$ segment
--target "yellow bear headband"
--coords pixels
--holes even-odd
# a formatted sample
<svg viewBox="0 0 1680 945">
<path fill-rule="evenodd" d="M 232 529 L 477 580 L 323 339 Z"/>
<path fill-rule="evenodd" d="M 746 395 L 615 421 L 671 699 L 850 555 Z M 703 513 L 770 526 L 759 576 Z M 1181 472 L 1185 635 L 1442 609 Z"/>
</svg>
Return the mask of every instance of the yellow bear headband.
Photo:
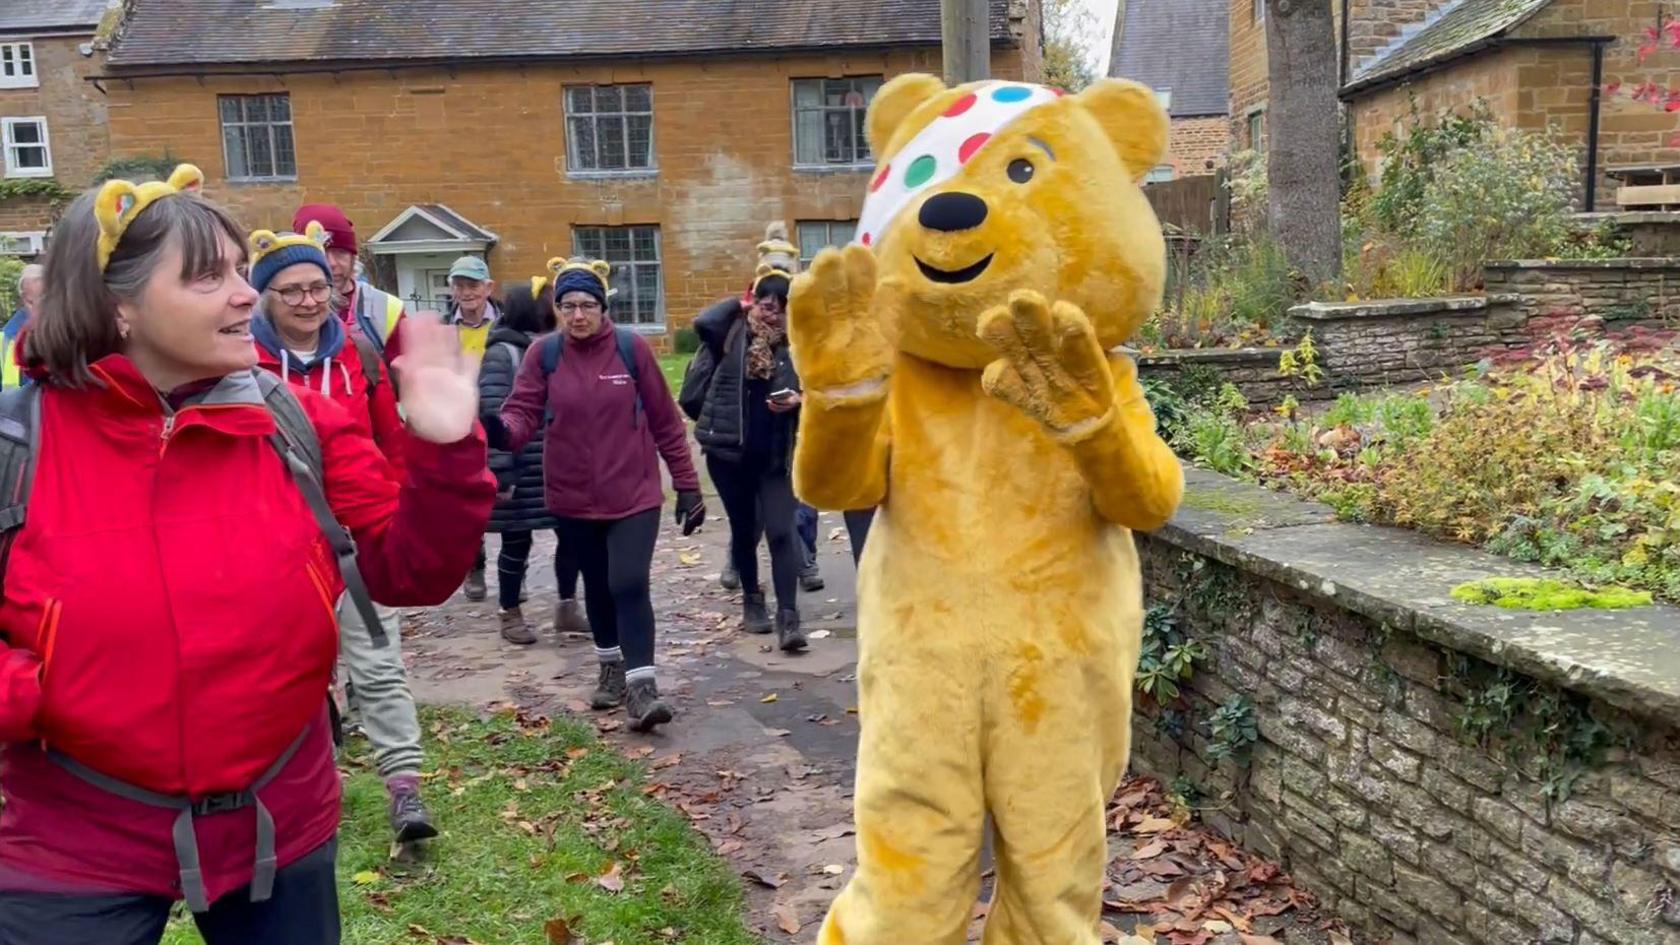
<svg viewBox="0 0 1680 945">
<path fill-rule="evenodd" d="M 100 272 L 104 273 L 126 230 L 145 209 L 159 199 L 181 193 L 200 193 L 204 177 L 196 165 L 182 164 L 174 170 L 166 181 L 152 181 L 137 185 L 128 180 L 110 180 L 101 187 L 95 201 L 95 215 L 100 228 L 98 243 L 98 260 Z"/>
<path fill-rule="evenodd" d="M 536 297 L 541 295 L 544 289 L 548 286 L 551 279 L 547 276 L 540 275 L 531 277 L 530 282 L 532 296 Z"/>
<path fill-rule="evenodd" d="M 761 283 L 770 278 L 779 276 L 791 282 L 795 275 L 784 268 L 766 263 L 760 265 L 757 269 L 751 290 L 752 294 L 756 296 Z"/>
<path fill-rule="evenodd" d="M 557 287 L 567 274 L 573 272 L 586 273 L 599 281 L 604 292 L 610 291 L 609 279 L 612 265 L 602 260 L 583 262 L 569 262 L 562 258 L 556 257 L 549 261 L 549 267 L 553 275 L 553 281 Z"/>
<path fill-rule="evenodd" d="M 250 234 L 249 243 L 252 255 L 249 261 L 253 268 L 266 256 L 286 247 L 293 246 L 310 246 L 324 251 L 329 237 L 322 224 L 317 221 L 310 221 L 306 226 L 303 234 L 292 233 L 280 235 L 268 230 L 259 230 Z"/>
</svg>

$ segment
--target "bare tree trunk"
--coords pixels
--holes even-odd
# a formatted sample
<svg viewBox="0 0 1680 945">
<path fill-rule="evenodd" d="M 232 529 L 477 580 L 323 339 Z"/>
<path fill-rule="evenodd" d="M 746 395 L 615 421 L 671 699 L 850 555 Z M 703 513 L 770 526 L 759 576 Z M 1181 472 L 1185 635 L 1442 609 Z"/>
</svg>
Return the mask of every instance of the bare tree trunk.
<svg viewBox="0 0 1680 945">
<path fill-rule="evenodd" d="M 1340 119 L 1337 91 L 1338 59 L 1330 0 L 1265 0 L 1269 90 L 1269 105 L 1265 119 L 1268 183 L 1268 214 L 1271 233 L 1296 269 L 1315 284 L 1339 277 L 1342 253 L 1339 208 L 1340 172 Z"/>
<path fill-rule="evenodd" d="M 941 0 L 941 17 L 945 82 L 953 85 L 989 78 L 990 42 L 988 0 Z"/>
</svg>

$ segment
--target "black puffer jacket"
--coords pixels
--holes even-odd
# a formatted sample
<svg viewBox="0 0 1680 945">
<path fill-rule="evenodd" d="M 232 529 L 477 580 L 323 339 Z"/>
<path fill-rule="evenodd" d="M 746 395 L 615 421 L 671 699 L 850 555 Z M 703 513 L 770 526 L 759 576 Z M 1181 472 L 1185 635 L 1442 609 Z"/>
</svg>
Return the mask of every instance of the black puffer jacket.
<svg viewBox="0 0 1680 945">
<path fill-rule="evenodd" d="M 495 449 L 489 450 L 489 468 L 496 477 L 500 494 L 486 530 L 493 533 L 552 529 L 558 524 L 545 505 L 542 455 L 544 437 L 536 436 L 518 455 Z M 511 391 L 520 365 L 534 337 L 510 328 L 495 325 L 489 335 L 478 381 L 482 412 L 496 413 Z"/>
<path fill-rule="evenodd" d="M 686 405 L 699 403 L 694 435 L 705 453 L 730 461 L 739 461 L 742 455 L 745 418 L 746 360 L 748 337 L 744 307 L 739 299 L 727 299 L 706 309 L 692 325 L 703 344 L 684 384 L 680 401 Z M 777 348 L 770 390 L 802 389 L 785 342 Z M 790 462 L 800 411 L 774 415 L 778 438 L 785 447 L 781 462 Z"/>
</svg>

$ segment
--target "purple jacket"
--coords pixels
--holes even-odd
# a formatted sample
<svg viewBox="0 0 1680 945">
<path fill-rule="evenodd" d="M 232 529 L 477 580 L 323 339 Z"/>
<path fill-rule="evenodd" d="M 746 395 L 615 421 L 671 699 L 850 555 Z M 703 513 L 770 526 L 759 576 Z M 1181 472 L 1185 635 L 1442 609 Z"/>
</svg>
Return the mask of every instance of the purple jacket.
<svg viewBox="0 0 1680 945">
<path fill-rule="evenodd" d="M 661 506 L 665 497 L 657 459 L 662 455 L 676 491 L 699 490 L 699 479 L 688 447 L 686 428 L 651 348 L 638 336 L 633 346 L 638 378 L 633 381 L 620 358 L 612 324 L 604 321 L 601 331 L 584 341 L 563 335 L 564 352 L 554 373 L 543 382 L 542 352 L 546 338 L 538 338 L 527 351 L 501 413 L 510 451 L 518 451 L 543 428 L 545 408 L 553 412 L 544 437 L 543 468 L 547 508 L 562 517 L 596 520 L 620 519 Z M 643 406 L 639 413 L 635 404 L 638 392 Z"/>
</svg>

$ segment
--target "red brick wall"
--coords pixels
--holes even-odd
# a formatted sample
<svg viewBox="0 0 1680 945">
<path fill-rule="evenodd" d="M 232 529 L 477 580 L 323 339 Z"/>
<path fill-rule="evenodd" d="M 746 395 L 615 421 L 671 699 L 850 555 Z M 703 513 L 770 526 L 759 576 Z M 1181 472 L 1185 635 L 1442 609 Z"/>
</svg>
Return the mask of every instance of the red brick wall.
<svg viewBox="0 0 1680 945">
<path fill-rule="evenodd" d="M 105 97 L 84 79 L 102 70 L 102 54 L 84 58 L 77 47 L 94 39 L 90 36 L 31 39 L 40 87 L 25 89 L 0 89 L 0 117 L 46 116 L 54 179 L 70 189 L 81 189 L 89 184 L 95 171 L 108 160 L 109 154 Z M 51 204 L 33 199 L 0 202 L 0 230 L 45 230 L 51 215 Z"/>
<path fill-rule="evenodd" d="M 1268 91 L 1267 71 L 1268 67 L 1264 21 L 1255 19 L 1253 12 L 1256 5 L 1265 0 L 1231 0 L 1229 27 L 1230 142 L 1232 149 L 1252 149 L 1256 144 L 1248 139 L 1248 116 L 1252 111 L 1264 108 Z"/>
<path fill-rule="evenodd" d="M 1210 167 L 1222 166 L 1231 144 L 1229 120 L 1224 116 L 1176 119 L 1172 121 L 1167 162 L 1174 167 L 1176 177 L 1193 176 L 1208 173 Z"/>
</svg>

